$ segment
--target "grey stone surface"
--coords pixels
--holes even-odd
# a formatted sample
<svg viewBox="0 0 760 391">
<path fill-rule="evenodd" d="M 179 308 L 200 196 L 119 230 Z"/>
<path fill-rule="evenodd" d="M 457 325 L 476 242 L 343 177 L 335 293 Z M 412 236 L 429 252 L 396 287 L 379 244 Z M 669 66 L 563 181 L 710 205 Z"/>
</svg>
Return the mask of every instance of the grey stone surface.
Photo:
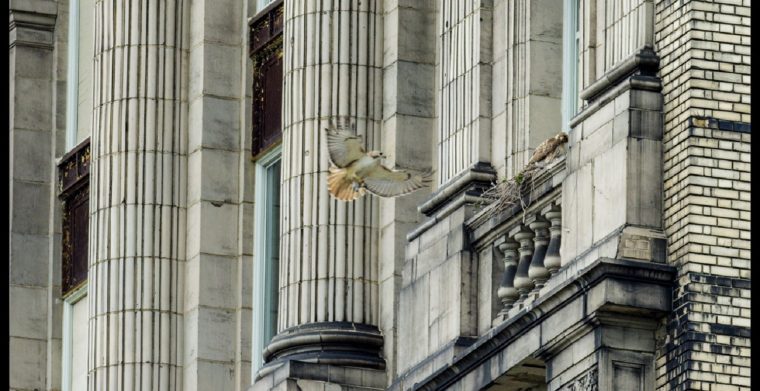
<svg viewBox="0 0 760 391">
<path fill-rule="evenodd" d="M 276 371 L 256 389 L 307 390 L 408 389 L 429 383 L 451 390 L 524 388 L 562 390 L 596 381 L 596 389 L 724 388 L 739 391 L 749 390 L 750 152 L 751 147 L 749 3 L 723 0 L 686 6 L 635 0 L 617 18 L 608 19 L 611 3 L 599 2 L 581 17 L 580 87 L 586 98 L 572 123 L 563 173 L 552 177 L 538 204 L 550 198 L 562 205 L 561 269 L 508 313 L 501 314 L 497 293 L 504 266 L 494 249 L 521 216 L 472 223 L 478 208 L 457 198 L 440 200 L 440 205 L 459 205 L 450 215 L 426 218 L 417 211 L 433 191 L 477 160 L 491 164 L 499 176 L 511 177 L 524 167 L 537 145 L 560 129 L 562 70 L 562 9 L 552 1 L 392 1 L 341 3 L 336 11 L 321 12 L 316 1 L 286 8 L 286 73 L 284 106 L 286 133 L 314 129 L 337 114 L 355 118 L 370 147 L 384 150 L 392 167 L 437 168 L 433 188 L 372 204 L 292 203 L 309 197 L 312 185 L 325 182 L 325 153 L 311 133 L 302 140 L 285 138 L 284 164 L 294 167 L 284 180 L 286 218 L 284 256 L 303 248 L 305 261 L 290 268 L 280 312 L 299 322 L 316 314 L 308 295 L 332 298 L 348 317 L 371 307 L 369 321 L 381 329 L 386 370 L 371 372 L 315 365 Z M 253 245 L 255 163 L 250 159 L 253 72 L 246 19 L 255 15 L 253 0 L 213 0 L 184 4 L 181 51 L 155 51 L 156 45 L 169 45 L 177 32 L 168 23 L 165 40 L 157 16 L 173 9 L 146 8 L 140 18 L 150 17 L 149 64 L 137 62 L 138 47 L 104 42 L 117 63 L 98 58 L 92 65 L 119 80 L 144 78 L 147 98 L 104 77 L 93 77 L 93 141 L 100 142 L 93 168 L 92 271 L 93 340 L 158 349 L 139 338 L 159 337 L 175 350 L 157 360 L 168 364 L 142 380 L 172 379 L 163 389 L 246 389 L 251 385 L 252 273 L 258 249 Z M 65 151 L 69 0 L 10 1 L 10 298 L 11 390 L 60 389 L 65 361 L 60 283 L 61 221 L 55 162 Z M 588 285 L 587 267 L 604 258 L 641 261 L 639 271 L 670 263 L 681 268 L 674 299 L 687 303 L 688 328 L 705 342 L 688 346 L 664 323 L 649 321 L 669 311 L 671 287 L 609 276 Z M 348 267 L 333 279 L 346 293 L 313 290 L 314 242 L 347 256 L 331 260 Z M 155 309 L 149 302 L 131 303 L 118 281 L 144 271 L 130 268 L 140 254 L 157 274 L 173 261 L 172 277 L 148 275 L 140 287 L 155 288 Z M 108 385 L 100 374 L 136 369 L 115 350 L 93 344 L 95 389 L 118 389 L 115 374 Z M 134 306 L 157 310 L 172 330 L 131 334 L 112 327 L 124 313 L 128 329 Z M 175 143 L 118 144 L 121 131 L 178 138 Z M 130 186 L 138 148 L 148 159 L 145 186 Z M 648 68 L 636 54 L 644 46 L 656 47 L 659 64 Z M 351 255 L 374 262 L 366 276 L 349 267 Z M 121 10 L 96 1 L 102 20 L 119 20 Z M 359 32 L 326 36 L 333 19 Z M 691 357 L 711 365 L 676 364 L 670 357 Z M 461 377 L 444 385 L 430 382 L 454 371 Z M 478 354 L 485 345 L 502 349 L 486 359 Z M 179 309 L 167 309 L 166 286 Z M 354 232 L 367 233 L 367 241 L 357 244 Z M 335 80 L 356 82 L 353 87 L 336 87 Z M 128 245 L 146 239 L 144 251 Z M 115 33 L 118 25 L 95 25 Z M 459 366 L 474 357 L 478 365 Z M 164 73 L 151 71 L 173 63 Z M 618 73 L 624 64 L 632 75 Z"/>
</svg>

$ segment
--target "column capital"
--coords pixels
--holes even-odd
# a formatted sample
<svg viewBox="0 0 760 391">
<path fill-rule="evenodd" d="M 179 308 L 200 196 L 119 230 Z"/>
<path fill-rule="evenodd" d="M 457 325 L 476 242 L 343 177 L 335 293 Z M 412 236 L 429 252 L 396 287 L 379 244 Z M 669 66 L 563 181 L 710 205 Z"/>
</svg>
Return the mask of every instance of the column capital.
<svg viewBox="0 0 760 391">
<path fill-rule="evenodd" d="M 56 24 L 58 9 L 57 3 L 51 1 L 29 0 L 11 0 L 9 10 L 9 47 L 21 46 L 34 47 L 48 49 L 53 49 L 54 41 L 54 36 L 53 32 Z"/>
</svg>

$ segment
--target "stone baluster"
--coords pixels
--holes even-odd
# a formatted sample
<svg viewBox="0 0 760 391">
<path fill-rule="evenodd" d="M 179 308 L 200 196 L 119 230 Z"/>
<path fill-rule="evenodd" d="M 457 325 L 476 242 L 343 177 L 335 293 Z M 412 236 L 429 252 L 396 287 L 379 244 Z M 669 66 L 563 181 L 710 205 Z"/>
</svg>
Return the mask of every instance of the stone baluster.
<svg viewBox="0 0 760 391">
<path fill-rule="evenodd" d="M 550 276 L 549 270 L 545 267 L 544 260 L 546 255 L 549 240 L 548 229 L 551 223 L 541 216 L 537 214 L 531 217 L 528 224 L 530 228 L 535 234 L 534 239 L 534 250 L 533 255 L 528 272 L 528 276 L 534 284 L 534 289 L 536 292 L 541 289 Z"/>
<path fill-rule="evenodd" d="M 548 206 L 542 210 L 543 215 L 550 221 L 551 225 L 549 228 L 550 237 L 545 259 L 544 257 L 544 265 L 548 270 L 551 276 L 557 273 L 561 266 L 560 248 L 561 242 L 561 218 L 562 214 L 560 206 L 557 203 L 552 205 Z"/>
<path fill-rule="evenodd" d="M 519 294 L 514 285 L 514 281 L 518 264 L 518 251 L 519 243 L 508 237 L 504 243 L 499 244 L 498 249 L 503 254 L 504 260 L 504 272 L 502 280 L 498 290 L 497 295 L 503 305 L 503 307 L 499 314 L 500 316 L 506 314 L 512 307 L 515 301 L 519 298 Z"/>
<path fill-rule="evenodd" d="M 518 301 L 520 302 L 524 301 L 530 291 L 533 289 L 534 285 L 528 274 L 529 267 L 532 259 L 533 249 L 533 241 L 534 233 L 522 223 L 512 229 L 509 234 L 513 238 L 520 243 L 519 252 L 519 260 L 514 281 L 514 286 L 520 294 Z"/>
</svg>

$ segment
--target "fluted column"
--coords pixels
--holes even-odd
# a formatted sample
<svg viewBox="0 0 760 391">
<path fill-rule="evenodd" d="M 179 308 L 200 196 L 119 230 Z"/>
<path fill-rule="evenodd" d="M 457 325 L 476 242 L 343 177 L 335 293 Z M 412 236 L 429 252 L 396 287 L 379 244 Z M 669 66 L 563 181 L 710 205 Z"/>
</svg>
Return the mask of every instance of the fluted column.
<svg viewBox="0 0 760 391">
<path fill-rule="evenodd" d="M 90 183 L 90 256 L 88 293 L 90 297 L 89 356 L 89 390 L 182 390 L 182 297 L 184 274 L 186 220 L 186 115 L 182 86 L 186 76 L 183 64 L 186 58 L 183 32 L 187 30 L 188 3 L 183 0 L 150 1 L 128 0 L 98 0 L 94 10 L 94 105 Z"/>
<path fill-rule="evenodd" d="M 561 220 L 562 212 L 559 205 L 555 204 L 547 207 L 542 211 L 544 215 L 551 223 L 549 230 L 550 237 L 545 259 L 544 260 L 544 265 L 552 276 L 557 273 L 561 266 L 560 248 L 561 244 Z"/>
<path fill-rule="evenodd" d="M 379 149 L 382 118 L 382 1 L 318 2 L 285 0 L 284 49 L 282 205 L 278 334 L 263 354 L 267 363 L 277 359 L 294 358 L 305 361 L 376 367 L 385 365 L 379 355 L 382 339 L 377 328 L 378 308 L 377 272 L 378 200 L 368 195 L 352 202 L 342 202 L 331 197 L 327 191 L 328 159 L 324 129 L 332 122 L 354 126 L 357 134 L 361 135 L 366 149 Z"/>
<path fill-rule="evenodd" d="M 506 241 L 498 246 L 499 250 L 504 255 L 504 274 L 499 288 L 497 294 L 503 305 L 503 307 L 499 314 L 500 316 L 506 314 L 512 307 L 515 301 L 519 298 L 519 294 L 514 285 L 514 281 L 518 264 L 517 259 L 519 243 L 508 237 Z"/>
<path fill-rule="evenodd" d="M 534 284 L 528 274 L 533 252 L 533 241 L 534 233 L 524 225 L 522 223 L 510 231 L 510 236 L 520 243 L 519 252 L 519 260 L 514 281 L 514 285 L 520 295 L 518 301 L 524 301 L 528 294 L 534 286 Z"/>
</svg>

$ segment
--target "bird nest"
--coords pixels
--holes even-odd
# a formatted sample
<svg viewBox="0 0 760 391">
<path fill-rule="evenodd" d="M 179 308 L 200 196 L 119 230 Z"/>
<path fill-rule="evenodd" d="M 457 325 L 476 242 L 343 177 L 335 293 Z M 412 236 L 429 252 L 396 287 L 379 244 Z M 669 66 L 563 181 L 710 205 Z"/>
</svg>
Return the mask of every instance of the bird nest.
<svg viewBox="0 0 760 391">
<path fill-rule="evenodd" d="M 564 150 L 560 149 L 556 153 L 552 153 L 548 158 L 542 161 L 530 163 L 514 177 L 509 179 L 503 178 L 493 183 L 491 187 L 486 190 L 480 195 L 481 199 L 481 205 L 488 206 L 484 209 L 482 218 L 489 219 L 497 215 L 505 210 L 512 209 L 518 206 L 522 212 L 522 221 L 525 221 L 527 210 L 535 200 L 531 198 L 535 193 L 536 187 L 541 185 L 556 167 L 556 161 L 560 159 L 564 154 Z"/>
<path fill-rule="evenodd" d="M 491 187 L 481 194 L 484 203 L 489 205 L 485 218 L 490 218 L 502 211 L 515 206 L 519 205 L 523 213 L 523 221 L 525 218 L 525 212 L 531 203 L 530 194 L 534 191 L 536 178 L 541 176 L 540 174 L 547 171 L 547 164 L 533 164 L 527 166 L 515 176 L 509 179 L 503 177 Z"/>
</svg>

